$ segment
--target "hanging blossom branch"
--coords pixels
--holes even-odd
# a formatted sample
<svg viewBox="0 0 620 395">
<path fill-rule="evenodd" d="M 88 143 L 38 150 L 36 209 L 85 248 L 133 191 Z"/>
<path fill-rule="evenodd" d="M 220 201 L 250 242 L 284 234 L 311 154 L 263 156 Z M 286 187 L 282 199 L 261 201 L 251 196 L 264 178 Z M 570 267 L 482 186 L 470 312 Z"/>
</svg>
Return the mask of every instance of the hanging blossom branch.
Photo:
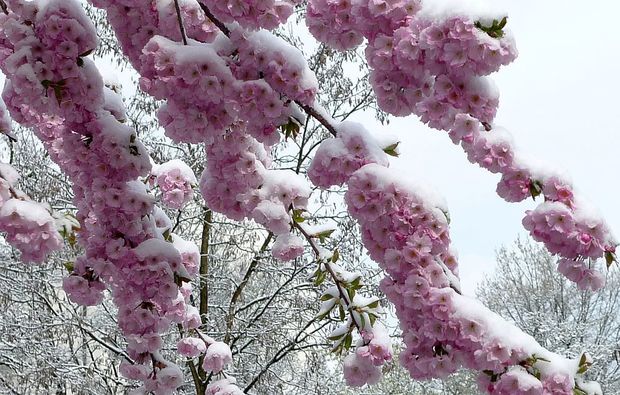
<svg viewBox="0 0 620 395">
<path fill-rule="evenodd" d="M 561 258 L 558 270 L 582 289 L 596 290 L 604 285 L 604 277 L 597 267 L 603 261 L 609 266 L 616 260 L 615 249 L 618 244 L 604 220 L 577 196 L 568 178 L 560 172 L 536 165 L 514 147 L 511 134 L 493 123 L 499 101 L 499 91 L 487 76 L 513 61 L 517 55 L 514 40 L 506 29 L 507 18 L 505 14 L 464 2 L 458 7 L 431 6 L 416 0 L 409 0 L 402 4 L 388 6 L 378 12 L 365 2 L 352 2 L 339 7 L 325 0 L 310 0 L 308 6 L 306 22 L 312 34 L 320 41 L 337 49 L 351 49 L 361 44 L 364 38 L 369 41 L 365 53 L 371 71 L 370 79 L 381 109 L 396 116 L 417 115 L 430 127 L 446 131 L 454 143 L 462 147 L 471 162 L 502 176 L 496 191 L 505 201 L 516 202 L 543 195 L 545 201 L 526 213 L 523 224 L 533 238 L 545 244 L 548 250 Z"/>
<path fill-rule="evenodd" d="M 285 260 L 293 259 L 298 252 L 299 239 L 290 234 L 291 205 L 304 209 L 311 190 L 303 180 L 294 174 L 264 169 L 269 156 L 260 144 L 273 145 L 276 140 L 278 126 L 289 117 L 300 120 L 301 116 L 293 103 L 308 109 L 335 131 L 324 116 L 313 108 L 315 87 L 305 64 L 296 64 L 290 69 L 280 71 L 290 75 L 301 84 L 283 92 L 272 92 L 270 86 L 242 74 L 254 72 L 256 68 L 252 64 L 255 50 L 266 51 L 265 55 L 270 58 L 286 45 L 271 35 L 246 37 L 238 30 L 233 32 L 221 29 L 236 44 L 227 49 L 230 57 L 240 58 L 242 65 L 235 76 L 217 60 L 218 56 L 209 45 L 193 44 L 193 48 L 183 48 L 161 37 L 155 37 L 146 44 L 143 57 L 131 59 L 138 66 L 143 76 L 143 89 L 167 101 L 159 114 L 169 136 L 179 141 L 204 142 L 207 150 L 207 170 L 201 178 L 201 189 L 209 207 L 224 213 L 234 219 L 249 217 L 264 225 L 277 236 L 272 250 L 275 257 Z M 195 91 L 190 94 L 185 84 L 202 79 L 200 75 L 213 75 L 212 82 L 223 88 L 222 93 L 227 103 L 240 102 L 240 113 L 228 114 L 229 105 L 224 109 L 218 104 L 223 102 L 211 89 L 201 94 Z M 186 116 L 183 112 L 192 107 L 200 109 L 213 126 L 196 130 L 177 129 L 175 123 Z M 177 67 L 188 69 L 183 78 L 164 79 L 165 71 L 161 71 L 161 56 L 168 57 Z M 389 336 L 367 330 L 365 343 L 384 344 L 376 350 L 389 348 Z M 245 98 L 264 91 L 268 112 L 256 111 L 256 106 Z M 231 177 L 230 168 L 223 174 L 221 168 L 232 161 L 242 163 L 242 172 L 235 177 Z M 259 74 L 274 75 L 274 71 L 260 68 Z M 263 48 L 261 40 L 266 40 L 276 48 Z M 238 84 L 242 90 L 241 97 L 231 88 Z M 223 121 L 229 124 L 228 131 L 222 135 L 222 125 Z M 351 336 L 343 336 L 348 348 L 352 344 Z M 251 127 L 233 121 L 237 117 Z M 222 23 L 214 19 L 212 24 L 222 27 Z M 290 98 L 284 102 L 279 98 L 283 94 Z M 145 14 L 144 24 L 153 20 Z M 209 29 L 207 24 L 199 27 L 202 31 Z M 376 316 L 366 318 L 371 325 Z M 239 201 L 238 196 L 247 196 L 247 200 Z M 138 56 L 138 52 L 130 50 L 128 54 Z M 197 89 L 214 88 L 212 84 Z M 121 42 L 128 41 L 120 35 Z M 151 29 L 162 29 L 161 25 Z M 166 11 L 159 9 L 160 15 Z M 117 30 L 122 28 L 119 22 Z"/>
<path fill-rule="evenodd" d="M 73 232 L 73 226 L 66 221 L 55 220 L 48 209 L 43 205 L 33 201 L 24 193 L 15 187 L 19 179 L 19 174 L 10 164 L 0 163 L 0 232 L 4 232 L 6 240 L 21 252 L 21 259 L 25 262 L 33 262 L 42 263 L 49 253 L 58 250 L 62 247 L 62 237 L 58 229 L 60 229 L 67 234 Z M 0 132 L 12 139 L 11 130 L 11 120 L 7 111 L 4 101 L 0 98 Z M 3 7 L 8 13 L 8 8 Z"/>
<path fill-rule="evenodd" d="M 460 80 L 466 81 L 457 87 L 464 90 L 464 96 L 476 101 L 475 106 L 469 106 L 472 115 L 469 119 L 459 115 L 458 113 L 456 117 L 460 124 L 456 123 L 456 127 L 452 137 L 458 140 L 459 133 L 463 134 L 463 129 L 469 132 L 472 128 L 479 131 L 486 131 L 488 132 L 492 130 L 491 121 L 495 112 L 494 108 L 497 104 L 496 98 L 493 93 L 488 84 L 484 85 L 486 81 L 482 80 L 470 82 L 465 77 Z M 522 371 L 513 369 L 504 371 L 490 376 L 487 390 L 492 391 L 502 391 L 503 386 L 510 385 L 506 383 L 516 380 L 518 382 L 526 382 L 531 375 L 537 376 L 540 374 L 538 370 L 540 368 L 533 366 L 539 361 L 533 352 L 532 356 L 523 357 L 521 365 L 530 368 Z M 500 155 L 507 150 L 502 144 L 497 145 L 493 145 L 494 141 L 488 139 L 478 138 L 476 149 L 472 155 L 484 166 L 492 170 L 496 167 L 502 167 L 507 161 Z M 443 109 L 438 105 L 442 104 L 442 96 L 450 93 L 451 87 L 457 85 L 456 82 L 452 82 L 446 75 L 446 81 L 439 77 L 436 85 L 438 93 L 435 97 L 428 98 L 426 105 L 432 107 L 431 110 L 427 110 L 425 113 L 429 117 L 427 122 L 436 127 L 441 127 L 443 119 L 439 118 L 433 118 L 437 112 Z M 498 21 L 494 21 L 491 26 L 485 26 L 477 22 L 473 26 L 493 38 L 500 39 L 503 37 L 503 29 L 506 23 L 506 17 Z M 498 64 L 488 64 L 480 63 L 473 67 L 479 67 L 473 72 L 485 73 L 489 73 L 503 63 L 507 63 L 511 57 L 511 51 L 510 42 L 501 42 L 506 54 L 505 57 L 499 57 Z M 564 390 L 569 391 L 568 386 L 579 389 L 579 379 L 572 380 L 571 378 L 574 372 L 568 371 L 562 371 L 560 374 L 563 379 Z M 581 286 L 596 288 L 596 277 L 590 277 L 596 272 L 581 270 L 582 276 L 579 281 Z M 445 259 L 435 260 L 448 282 L 452 282 L 452 278 L 456 278 L 455 274 L 451 272 L 443 260 L 454 261 L 454 259 L 443 257 Z M 413 6 L 409 8 L 403 8 L 404 14 L 399 14 L 397 9 L 391 9 L 391 17 L 405 17 L 410 13 L 417 11 Z M 448 354 L 444 348 L 439 344 L 433 346 L 434 357 L 446 355 Z M 333 17 L 335 13 L 327 7 L 327 4 L 322 4 L 315 9 L 323 11 L 329 10 L 329 17 Z M 326 26 L 339 26 L 335 21 L 324 22 L 319 24 L 325 31 Z M 540 349 L 540 346 L 533 342 L 529 342 L 524 339 L 524 344 L 530 344 L 525 348 Z M 387 110 L 398 115 L 404 115 L 399 108 L 390 108 Z M 382 52 L 386 49 L 393 48 L 388 41 L 380 44 L 385 46 L 380 48 Z M 360 23 L 360 27 L 367 25 L 373 27 L 387 25 L 379 23 L 369 24 Z M 383 66 L 379 59 L 375 60 L 373 59 L 370 66 Z M 480 118 L 478 128 L 470 119 L 474 119 L 473 116 Z M 419 98 L 425 97 L 425 92 L 416 91 L 415 94 Z M 364 15 L 367 17 L 377 13 L 366 13 L 362 12 L 354 15 Z M 377 37 L 376 32 L 367 33 L 367 38 L 373 37 Z M 458 109 L 463 107 L 463 104 L 451 103 Z M 418 240 L 418 248 L 424 248 L 422 241 Z M 381 104 L 388 107 L 390 103 L 385 101 Z M 609 252 L 615 247 L 615 242 L 612 242 L 613 247 L 609 247 Z M 424 232 L 429 234 L 437 236 L 437 233 L 429 232 Z M 411 83 L 413 85 L 418 82 L 414 79 Z M 499 153 L 499 158 L 491 156 Z M 308 15 L 313 17 L 311 9 Z M 419 83 L 420 87 L 424 87 L 424 83 Z M 424 104 L 420 104 L 420 108 L 424 109 Z M 414 249 L 416 255 L 421 252 Z M 400 92 L 407 92 L 402 87 Z M 309 23 L 312 28 L 312 21 L 310 18 Z M 442 92 L 439 88 L 446 90 L 448 92 Z M 482 135 L 479 132 L 474 138 Z M 381 261 L 380 257 L 376 257 L 377 261 Z M 471 141 L 466 138 L 466 142 L 471 143 Z M 595 278 L 594 282 L 588 279 Z M 472 367 L 480 368 L 474 364 Z M 432 35 L 432 30 L 427 33 Z M 379 56 L 384 55 L 380 51 Z M 345 34 L 338 37 L 345 37 Z M 363 8 L 363 3 L 359 3 Z M 437 15 L 436 18 L 442 20 Z M 449 372 L 452 368 L 447 368 Z M 417 374 L 412 371 L 412 375 Z M 488 145 L 483 144 L 487 141 Z M 494 337 L 489 334 L 491 339 Z M 346 10 L 347 13 L 352 10 Z M 373 21 L 377 23 L 382 21 Z M 393 26 L 388 23 L 387 26 Z M 448 98 L 453 100 L 452 96 Z M 431 89 L 430 85 L 427 89 Z M 488 153 L 492 153 L 490 157 Z M 315 160 L 319 159 L 315 157 Z"/>
<path fill-rule="evenodd" d="M 147 191 L 144 180 L 148 175 L 150 166 L 148 154 L 131 128 L 123 124 L 126 115 L 117 105 L 113 92 L 108 92 L 95 65 L 87 56 L 97 46 L 96 30 L 78 3 L 65 0 L 46 0 L 24 3 L 16 2 L 6 15 L 0 15 L 0 67 L 10 82 L 4 89 L 3 96 L 14 119 L 23 125 L 34 129 L 53 159 L 74 183 L 73 189 L 81 227 L 79 240 L 86 253 L 67 266 L 71 274 L 63 280 L 63 288 L 71 300 L 86 306 L 100 303 L 106 288 L 110 289 L 119 311 L 119 326 L 127 339 L 129 360 L 121 362 L 120 371 L 127 378 L 144 381 L 141 390 L 170 394 L 183 383 L 182 370 L 161 355 L 162 335 L 174 321 L 189 330 L 201 326 L 198 310 L 187 303 L 191 292 L 190 279 L 199 259 L 198 248 L 170 232 L 171 222 L 161 210 L 154 206 L 154 197 Z M 226 347 L 214 342 L 202 345 L 205 352 L 204 365 L 218 372 L 226 360 Z M 168 174 L 179 170 L 167 167 L 159 174 L 158 181 L 165 194 L 170 192 Z M 21 223 L 18 216 L 12 214 L 10 225 L 16 227 Z M 41 55 L 46 63 L 33 64 Z M 185 180 L 179 190 L 186 190 Z M 28 215 L 36 215 L 35 210 L 29 210 Z M 196 182 L 192 173 L 187 179 Z M 36 56 L 26 51 L 38 51 Z M 46 232 L 38 232 L 38 236 L 45 236 Z M 38 246 L 35 238 L 31 244 Z"/>
</svg>

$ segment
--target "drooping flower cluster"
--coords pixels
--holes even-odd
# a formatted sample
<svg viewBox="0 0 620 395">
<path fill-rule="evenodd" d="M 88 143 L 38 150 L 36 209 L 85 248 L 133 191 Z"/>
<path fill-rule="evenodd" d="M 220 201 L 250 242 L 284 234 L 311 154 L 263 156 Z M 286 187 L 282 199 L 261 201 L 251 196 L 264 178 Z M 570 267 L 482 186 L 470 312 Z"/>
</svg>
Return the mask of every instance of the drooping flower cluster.
<svg viewBox="0 0 620 395">
<path fill-rule="evenodd" d="M 290 261 L 302 255 L 304 251 L 304 245 L 303 241 L 299 237 L 289 233 L 287 234 L 282 234 L 277 237 L 272 247 L 272 253 L 275 258 L 284 261 Z"/>
<path fill-rule="evenodd" d="M 19 177 L 18 172 L 8 164 L 0 163 L 0 232 L 5 232 L 5 238 L 10 244 L 21 252 L 21 259 L 25 262 L 43 262 L 47 255 L 53 251 L 60 249 L 62 245 L 62 240 L 53 217 L 44 206 L 29 199 L 27 195 L 15 188 Z M 0 133 L 11 135 L 11 121 L 3 100 L 0 98 Z"/>
<path fill-rule="evenodd" d="M 160 210 L 154 210 L 154 198 L 138 178 L 147 176 L 150 169 L 148 153 L 131 128 L 118 121 L 119 116 L 107 109 L 120 107 L 106 104 L 112 96 L 106 94 L 102 79 L 94 63 L 85 56 L 96 46 L 96 32 L 80 6 L 74 1 L 53 0 L 31 2 L 13 1 L 8 15 L 0 15 L 0 42 L 4 56 L 0 61 L 0 67 L 8 77 L 3 96 L 15 120 L 34 129 L 53 159 L 73 182 L 74 199 L 80 223 L 79 241 L 86 252 L 73 263 L 72 274 L 62 283 L 71 300 L 84 305 L 92 305 L 102 300 L 105 289 L 109 289 L 118 308 L 118 322 L 128 341 L 128 353 L 142 367 L 127 371 L 147 373 L 140 376 L 147 391 L 170 393 L 183 382 L 180 369 L 162 358 L 158 351 L 162 345 L 160 334 L 166 331 L 172 322 L 188 326 L 196 322 L 196 316 L 178 286 L 189 280 L 190 272 L 196 273 L 197 258 L 189 247 L 183 250 L 185 257 L 174 246 L 183 244 L 176 235 L 174 244 L 164 241 L 163 231 L 157 226 L 171 222 Z M 19 224 L 19 220 L 11 220 L 11 227 Z"/>
<path fill-rule="evenodd" d="M 363 333 L 355 353 L 349 355 L 343 360 L 344 370 L 344 377 L 348 386 L 359 387 L 367 384 L 371 385 L 376 383 L 382 378 L 381 365 L 392 359 L 393 353 L 390 337 L 385 327 L 379 323 L 375 323 L 371 330 Z"/>
<path fill-rule="evenodd" d="M 419 187 L 413 188 L 406 185 L 386 169 L 370 163 L 355 172 L 349 181 L 346 199 L 351 215 L 358 220 L 361 226 L 364 244 L 372 257 L 385 269 L 389 276 L 381 282 L 382 289 L 396 308 L 406 348 L 400 355 L 400 361 L 415 379 L 428 379 L 434 377 L 446 377 L 462 366 L 480 371 L 487 383 L 485 390 L 492 393 L 507 393 L 505 389 L 509 384 L 513 394 L 544 394 L 543 389 L 559 377 L 569 384 L 554 394 L 572 394 L 578 362 L 567 360 L 544 349 L 533 339 L 485 308 L 477 302 L 460 294 L 456 272 L 456 260 L 449 247 L 448 223 L 444 204 Z M 526 374 L 508 374 L 522 368 Z M 356 384 L 364 384 L 365 380 L 359 379 Z M 368 372 L 355 365 L 359 371 Z"/>
<path fill-rule="evenodd" d="M 587 202 L 579 198 L 567 178 L 552 171 L 539 168 L 533 164 L 521 159 L 515 150 L 512 138 L 504 129 L 497 127 L 487 131 L 478 120 L 468 115 L 461 114 L 456 117 L 454 126 L 450 133 L 451 138 L 465 150 L 469 160 L 494 173 L 501 173 L 502 177 L 497 188 L 497 193 L 508 202 L 518 202 L 530 197 L 543 196 L 545 201 L 539 204 L 535 209 L 527 211 L 522 223 L 536 241 L 543 242 L 551 253 L 559 255 L 562 259 L 559 271 L 584 289 L 597 290 L 604 285 L 604 277 L 598 269 L 600 265 L 597 261 L 604 257 L 608 264 L 614 259 L 617 243 L 608 226 L 598 213 L 590 208 Z"/>
<path fill-rule="evenodd" d="M 193 186 L 197 185 L 197 180 L 192 170 L 182 160 L 174 159 L 170 161 L 154 167 L 151 173 L 155 184 L 160 188 L 162 195 L 162 200 L 165 205 L 171 208 L 180 209 L 193 198 Z"/>
<path fill-rule="evenodd" d="M 237 23 L 245 28 L 255 30 L 262 28 L 270 30 L 274 29 L 285 22 L 292 14 L 294 10 L 294 6 L 300 3 L 300 0 L 199 0 L 208 7 L 215 16 L 221 21 L 227 23 Z"/>
<path fill-rule="evenodd" d="M 616 242 L 602 219 L 597 215 L 588 214 L 582 203 L 577 204 L 571 184 L 551 172 L 537 168 L 517 154 L 509 132 L 493 124 L 500 94 L 486 76 L 515 60 L 517 53 L 514 41 L 505 27 L 507 20 L 503 13 L 485 10 L 470 10 L 465 2 L 451 4 L 406 2 L 360 1 L 338 1 L 310 0 L 306 19 L 311 32 L 320 40 L 341 50 L 360 45 L 362 36 L 367 39 L 366 58 L 372 70 L 370 79 L 379 104 L 383 110 L 398 116 L 416 114 L 431 127 L 447 131 L 454 143 L 462 146 L 469 160 L 492 172 L 503 175 L 496 192 L 510 203 L 541 194 L 545 200 L 562 203 L 567 222 L 575 226 L 556 227 L 544 208 L 528 211 L 524 220 L 525 227 L 535 239 L 544 243 L 550 251 L 572 262 L 563 264 L 560 271 L 584 288 L 597 290 L 603 283 L 601 274 L 595 270 L 597 259 L 605 256 L 609 262 L 615 258 Z"/>
<path fill-rule="evenodd" d="M 116 0 L 90 0 L 94 6 L 106 9 L 108 21 L 114 29 L 122 47 L 129 60 L 135 68 L 139 69 L 139 59 L 146 44 L 154 35 L 161 35 L 177 41 L 182 41 L 175 8 L 174 1 L 138 1 Z M 179 5 L 184 16 L 184 28 L 188 37 L 203 42 L 210 42 L 214 40 L 218 30 L 203 13 L 198 2 L 194 0 L 180 0 Z"/>
<path fill-rule="evenodd" d="M 142 88 L 156 98 L 167 100 L 157 114 L 169 137 L 180 142 L 205 142 L 208 160 L 200 182 L 201 193 L 210 207 L 234 219 L 252 218 L 276 234 L 287 233 L 290 229 L 290 208 L 305 209 L 310 190 L 301 178 L 290 172 L 282 173 L 269 170 L 270 159 L 266 149 L 279 141 L 278 127 L 289 122 L 290 118 L 303 119 L 292 99 L 304 104 L 313 103 L 318 84 L 299 52 L 283 41 L 266 32 L 247 33 L 239 29 L 232 32 L 230 40 L 222 35 L 214 43 L 200 43 L 192 41 L 185 45 L 161 36 L 155 36 L 146 44 L 142 57 L 133 60 L 140 65 Z M 126 32 L 117 30 L 118 35 Z"/>
<path fill-rule="evenodd" d="M 323 188 L 340 185 L 347 181 L 351 174 L 363 166 L 370 163 L 376 163 L 384 166 L 388 166 L 387 154 L 380 148 L 379 144 L 366 130 L 362 125 L 349 121 L 339 124 L 337 137 L 325 141 L 319 146 L 308 170 L 308 175 L 313 184 Z"/>
</svg>

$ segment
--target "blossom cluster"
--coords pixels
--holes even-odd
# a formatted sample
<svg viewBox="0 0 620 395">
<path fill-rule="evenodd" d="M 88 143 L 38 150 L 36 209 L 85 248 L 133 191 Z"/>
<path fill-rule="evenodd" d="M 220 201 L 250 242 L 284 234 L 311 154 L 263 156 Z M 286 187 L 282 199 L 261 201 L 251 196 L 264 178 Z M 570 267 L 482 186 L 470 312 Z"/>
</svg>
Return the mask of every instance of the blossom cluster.
<svg viewBox="0 0 620 395">
<path fill-rule="evenodd" d="M 380 148 L 379 144 L 362 125 L 354 122 L 346 121 L 338 125 L 336 138 L 326 140 L 320 145 L 315 154 L 308 170 L 308 175 L 313 184 L 322 188 L 327 188 L 337 185 L 341 185 L 348 180 L 351 174 L 366 164 L 375 163 L 385 166 L 389 165 L 386 153 Z"/>
<path fill-rule="evenodd" d="M 245 28 L 254 30 L 261 29 L 271 30 L 276 28 L 287 20 L 292 15 L 295 5 L 299 4 L 302 0 L 251 0 L 247 1 L 229 0 L 199 0 L 209 8 L 214 15 L 221 21 L 227 23 L 237 23 Z"/>
<path fill-rule="evenodd" d="M 180 209 L 193 198 L 193 187 L 198 183 L 193 172 L 189 166 L 182 161 L 177 159 L 173 159 L 165 163 L 153 167 L 151 173 L 154 183 L 160 188 L 162 195 L 162 200 L 165 205 L 171 208 Z"/>
<path fill-rule="evenodd" d="M 96 46 L 96 31 L 79 4 L 72 0 L 31 1 L 13 1 L 7 15 L 0 15 L 1 70 L 9 76 L 2 96 L 15 120 L 34 129 L 53 159 L 73 182 L 74 199 L 80 224 L 79 241 L 85 252 L 73 265 L 70 276 L 63 281 L 63 288 L 72 301 L 85 305 L 92 305 L 101 301 L 105 290 L 109 289 L 118 308 L 118 323 L 128 340 L 128 353 L 137 364 L 134 370 L 151 371 L 143 378 L 145 390 L 157 393 L 170 393 L 183 382 L 181 370 L 161 356 L 162 341 L 160 336 L 173 322 L 187 327 L 199 325 L 201 321 L 197 311 L 188 304 L 190 272 L 196 274 L 199 256 L 196 247 L 190 248 L 177 236 L 171 235 L 175 243 L 166 242 L 160 226 L 170 222 L 162 211 L 154 206 L 155 200 L 140 177 L 147 177 L 151 168 L 149 156 L 132 129 L 119 121 L 125 114 L 112 113 L 108 108 L 123 109 L 108 102 L 114 99 L 112 91 L 104 87 L 103 80 L 93 62 L 86 57 Z M 12 210 L 10 226 L 19 226 L 18 216 L 25 210 L 13 210 L 6 203 L 2 209 Z M 37 209 L 27 206 L 28 213 L 35 215 Z M 29 202 L 20 202 L 11 206 L 20 207 Z M 46 238 L 46 232 L 40 232 L 39 237 Z"/>
<path fill-rule="evenodd" d="M 508 202 L 518 202 L 530 197 L 543 196 L 545 200 L 534 209 L 526 211 L 522 224 L 534 239 L 543 243 L 550 252 L 559 256 L 562 263 L 557 269 L 582 289 L 599 290 L 604 284 L 604 276 L 598 269 L 599 264 L 596 260 L 606 259 L 608 263 L 615 258 L 615 251 L 618 243 L 605 222 L 597 212 L 589 207 L 587 202 L 577 196 L 571 183 L 568 178 L 554 171 L 541 168 L 530 162 L 521 159 L 520 154 L 516 151 L 510 134 L 501 127 L 494 127 L 489 131 L 475 118 L 465 114 L 459 114 L 449 135 L 456 144 L 460 144 L 468 156 L 469 160 L 494 173 L 500 173 L 502 176 L 497 188 L 497 193 Z"/>
<path fill-rule="evenodd" d="M 336 2 L 310 0 L 306 21 L 316 38 L 339 49 L 347 49 L 359 45 L 363 36 L 368 42 L 365 52 L 371 71 L 370 79 L 381 109 L 397 116 L 415 114 L 431 127 L 446 131 L 455 144 L 461 145 L 469 160 L 494 173 L 500 173 L 502 177 L 497 188 L 498 195 L 510 202 L 520 201 L 530 196 L 544 195 L 545 201 L 561 202 L 565 207 L 560 209 L 567 225 L 559 228 L 554 224 L 554 215 L 543 207 L 528 211 L 523 223 L 534 239 L 544 243 L 550 251 L 571 262 L 564 261 L 559 270 L 585 289 L 599 289 L 603 284 L 603 277 L 596 269 L 596 260 L 606 255 L 613 260 L 617 243 L 602 219 L 585 208 L 585 203 L 575 200 L 572 186 L 564 179 L 523 159 L 515 149 L 511 136 L 506 130 L 493 124 L 499 101 L 499 94 L 493 83 L 487 76 L 513 61 L 517 55 L 515 43 L 506 26 L 505 14 L 493 12 L 472 12 L 460 6 L 451 8 L 429 3 L 369 1 Z"/>
<path fill-rule="evenodd" d="M 371 330 L 362 333 L 362 336 L 354 353 L 345 357 L 343 363 L 344 377 L 347 385 L 354 387 L 359 387 L 367 384 L 371 385 L 377 383 L 382 378 L 381 366 L 392 359 L 393 353 L 390 337 L 385 327 L 379 323 L 375 323 Z"/>
<path fill-rule="evenodd" d="M 201 193 L 210 207 L 234 219 L 251 218 L 278 235 L 290 232 L 290 208 L 305 209 L 311 189 L 302 179 L 291 172 L 278 172 L 270 170 L 269 148 L 281 139 L 277 128 L 293 119 L 303 119 L 294 101 L 307 105 L 313 102 L 317 89 L 317 83 L 300 53 L 282 40 L 264 31 L 250 33 L 238 28 L 227 37 L 222 34 L 213 43 L 202 43 L 190 39 L 188 46 L 157 34 L 147 42 L 140 57 L 133 61 L 139 65 L 141 87 L 155 98 L 167 100 L 158 112 L 158 117 L 168 136 L 179 142 L 205 143 L 207 160 L 200 182 Z M 123 29 L 116 29 L 117 34 L 127 34 Z"/>
<path fill-rule="evenodd" d="M 5 233 L 5 238 L 10 244 L 21 252 L 21 260 L 27 262 L 43 262 L 47 255 L 53 251 L 60 249 L 62 245 L 62 238 L 59 233 L 54 219 L 46 207 L 29 199 L 27 195 L 16 188 L 19 177 L 18 173 L 10 164 L 0 163 L 0 231 Z M 12 126 L 8 112 L 2 99 L 0 99 L 0 133 L 10 134 Z"/>
<path fill-rule="evenodd" d="M 154 35 L 160 35 L 168 37 L 176 41 L 181 41 L 181 34 L 178 23 L 174 1 L 139 1 L 117 0 L 89 0 L 94 6 L 106 9 L 108 20 L 116 32 L 116 36 L 129 60 L 135 68 L 139 69 L 139 59 L 146 44 Z M 183 14 L 184 29 L 188 37 L 203 42 L 210 42 L 215 39 L 218 29 L 203 13 L 198 2 L 194 0 L 180 0 L 179 6 Z"/>
<path fill-rule="evenodd" d="M 400 360 L 414 379 L 427 379 L 448 376 L 462 366 L 484 372 L 481 376 L 482 389 L 491 393 L 532 394 L 572 394 L 578 363 L 563 358 L 544 349 L 533 339 L 475 301 L 460 294 L 456 266 L 456 259 L 450 248 L 450 239 L 445 204 L 418 186 L 412 189 L 386 168 L 370 163 L 354 173 L 348 182 L 349 188 L 346 197 L 349 213 L 360 222 L 364 244 L 372 258 L 378 262 L 388 275 L 381 283 L 382 289 L 396 308 L 406 348 L 400 355 Z M 358 367 L 350 382 L 359 385 L 372 382 L 375 376 Z M 508 374 L 525 365 L 524 374 Z M 558 386 L 559 377 L 563 385 Z"/>
</svg>

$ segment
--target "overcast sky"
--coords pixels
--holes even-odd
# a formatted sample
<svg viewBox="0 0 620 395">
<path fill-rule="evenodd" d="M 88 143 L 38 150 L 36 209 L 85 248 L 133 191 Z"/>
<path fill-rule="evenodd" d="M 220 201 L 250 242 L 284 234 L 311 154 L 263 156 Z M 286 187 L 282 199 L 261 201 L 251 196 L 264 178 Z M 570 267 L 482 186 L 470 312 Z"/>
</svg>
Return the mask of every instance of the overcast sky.
<svg viewBox="0 0 620 395">
<path fill-rule="evenodd" d="M 616 235 L 620 234 L 619 190 L 617 172 L 620 166 L 620 34 L 615 26 L 620 9 L 620 3 L 610 0 L 580 1 L 568 0 L 501 0 L 509 14 L 509 26 L 516 38 L 519 54 L 516 61 L 493 76 L 501 91 L 500 106 L 496 122 L 511 131 L 519 148 L 567 171 L 579 192 L 593 202 L 601 211 Z M 404 170 L 403 174 L 427 181 L 447 198 L 452 218 L 451 233 L 453 242 L 459 252 L 462 282 L 466 293 L 472 293 L 482 276 L 493 271 L 495 250 L 504 245 L 510 245 L 519 234 L 525 234 L 521 222 L 525 211 L 537 205 L 531 200 L 518 204 L 504 202 L 495 193 L 498 176 L 469 163 L 461 149 L 453 145 L 445 133 L 426 128 L 414 117 L 394 119 L 386 129 L 400 137 L 402 155 L 392 166 Z"/>
<path fill-rule="evenodd" d="M 617 16 L 620 12 L 620 3 L 610 0 L 578 1 L 572 0 L 495 0 L 504 5 L 509 14 L 509 26 L 515 35 L 520 55 L 515 62 L 494 75 L 501 92 L 501 99 L 497 122 L 511 131 L 518 146 L 524 151 L 567 170 L 579 191 L 590 199 L 602 212 L 616 234 L 620 234 L 620 210 L 617 206 L 619 190 L 616 172 L 620 165 L 620 129 L 618 117 L 620 113 L 620 34 L 615 27 Z M 493 273 L 495 250 L 503 245 L 510 245 L 519 234 L 525 234 L 520 222 L 525 210 L 536 206 L 531 200 L 518 204 L 506 203 L 496 195 L 495 188 L 499 177 L 469 163 L 461 149 L 453 145 L 445 133 L 428 129 L 414 117 L 393 119 L 389 126 L 381 128 L 369 114 L 357 116 L 372 130 L 387 130 L 401 139 L 402 158 L 394 161 L 393 167 L 404 170 L 403 175 L 427 181 L 447 198 L 452 218 L 451 235 L 460 257 L 461 275 L 465 292 L 472 293 L 484 273 Z"/>
</svg>

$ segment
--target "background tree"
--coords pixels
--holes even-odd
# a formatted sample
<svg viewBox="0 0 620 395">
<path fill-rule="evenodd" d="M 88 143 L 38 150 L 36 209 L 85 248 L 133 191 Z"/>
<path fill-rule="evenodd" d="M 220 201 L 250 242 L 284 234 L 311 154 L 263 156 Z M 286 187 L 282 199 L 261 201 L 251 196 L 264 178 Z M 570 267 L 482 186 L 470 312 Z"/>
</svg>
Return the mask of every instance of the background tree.
<svg viewBox="0 0 620 395">
<path fill-rule="evenodd" d="M 497 254 L 497 267 L 495 273 L 484 280 L 477 289 L 477 297 L 493 310 L 510 320 L 530 334 L 541 344 L 567 355 L 577 357 L 587 350 L 595 362 L 588 372 L 592 379 L 597 380 L 602 386 L 605 393 L 613 394 L 620 392 L 620 365 L 618 360 L 620 349 L 620 319 L 617 312 L 620 307 L 620 274 L 615 267 L 607 273 L 607 285 L 599 292 L 583 291 L 556 271 L 557 258 L 552 256 L 544 247 L 528 238 L 520 238 L 510 247 L 502 247 Z"/>
</svg>

